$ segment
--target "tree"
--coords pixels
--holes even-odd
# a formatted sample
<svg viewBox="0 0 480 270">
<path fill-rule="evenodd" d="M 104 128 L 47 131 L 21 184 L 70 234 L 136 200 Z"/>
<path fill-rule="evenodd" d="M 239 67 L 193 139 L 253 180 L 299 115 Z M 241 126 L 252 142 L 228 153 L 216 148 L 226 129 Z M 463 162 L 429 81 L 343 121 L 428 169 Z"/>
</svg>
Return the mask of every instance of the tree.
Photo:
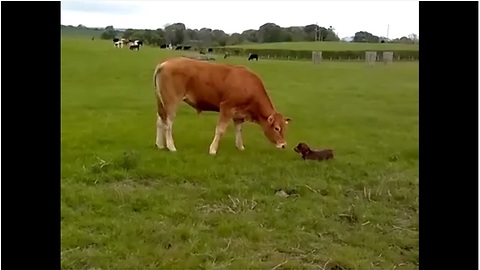
<svg viewBox="0 0 480 270">
<path fill-rule="evenodd" d="M 315 41 L 316 39 L 316 35 L 317 29 L 319 26 L 315 24 L 311 24 L 309 25 L 305 25 L 303 29 L 306 36 L 305 39 L 307 41 Z"/>
<path fill-rule="evenodd" d="M 241 34 L 237 33 L 234 33 L 228 37 L 226 45 L 234 45 L 241 44 L 243 41 Z"/>
<path fill-rule="evenodd" d="M 123 38 L 127 39 L 131 39 L 132 35 L 136 32 L 134 29 L 128 28 L 130 29 L 126 29 L 123 35 Z"/>
<path fill-rule="evenodd" d="M 258 42 L 257 31 L 258 30 L 250 29 L 242 32 L 241 35 L 244 41 L 245 40 L 251 42 Z"/>
<path fill-rule="evenodd" d="M 106 40 L 113 39 L 117 36 L 116 35 L 114 31 L 105 31 L 101 34 L 100 38 Z"/>
<path fill-rule="evenodd" d="M 170 43 L 173 45 L 181 44 L 183 42 L 184 38 L 184 32 L 186 29 L 185 25 L 182 23 L 175 23 L 165 27 L 166 36 L 168 41 L 166 41 Z"/>
<path fill-rule="evenodd" d="M 281 35 L 282 35 L 280 26 L 277 25 L 273 23 L 267 23 L 263 25 L 262 25 L 257 32 L 257 34 L 259 42 L 264 43 L 278 42 L 282 41 L 282 39 Z"/>
<path fill-rule="evenodd" d="M 307 36 L 302 27 L 289 27 L 284 30 L 288 33 L 288 34 L 291 41 L 297 42 L 306 40 Z"/>
<path fill-rule="evenodd" d="M 303 26 L 293 26 L 284 28 L 274 23 L 269 22 L 262 25 L 257 29 L 249 29 L 242 32 L 230 35 L 219 29 L 202 28 L 200 29 L 189 29 L 182 23 L 178 22 L 173 24 L 165 24 L 163 28 L 159 28 L 155 30 L 141 29 L 127 29 L 122 34 L 125 39 L 142 39 L 146 44 L 159 45 L 167 44 L 178 45 L 180 44 L 200 47 L 215 46 L 235 45 L 243 43 L 262 43 L 300 41 L 336 41 L 340 40 L 333 26 L 324 27 L 316 24 L 311 24 Z M 358 31 L 353 38 L 353 42 L 367 42 L 374 43 L 384 39 L 365 31 Z M 113 39 L 120 33 L 111 25 L 104 28 L 101 35 L 101 39 Z M 418 43 L 418 37 L 415 33 L 408 36 L 393 40 L 392 42 L 412 43 Z M 69 27 L 74 28 L 87 28 L 81 24 L 76 27 L 61 25 L 62 29 Z"/>
<path fill-rule="evenodd" d="M 225 46 L 229 36 L 222 30 L 220 30 L 216 29 L 212 31 L 212 32 L 213 41 L 216 43 L 220 46 Z"/>
<path fill-rule="evenodd" d="M 416 43 L 417 39 L 417 35 L 414 33 L 413 33 L 409 35 L 408 34 L 408 38 L 414 43 Z"/>
<path fill-rule="evenodd" d="M 360 31 L 355 33 L 353 41 L 356 42 L 363 42 L 374 43 L 378 43 L 379 41 L 379 37 L 372 34 L 368 32 L 364 31 Z"/>
</svg>

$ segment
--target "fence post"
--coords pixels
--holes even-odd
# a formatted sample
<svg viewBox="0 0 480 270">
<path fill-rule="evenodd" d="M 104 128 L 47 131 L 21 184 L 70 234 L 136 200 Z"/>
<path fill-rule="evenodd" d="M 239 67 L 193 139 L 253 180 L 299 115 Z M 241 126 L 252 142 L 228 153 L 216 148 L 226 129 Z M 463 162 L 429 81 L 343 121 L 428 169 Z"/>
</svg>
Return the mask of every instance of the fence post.
<svg viewBox="0 0 480 270">
<path fill-rule="evenodd" d="M 313 64 L 320 64 L 320 63 L 322 60 L 322 53 L 321 51 L 317 52 L 313 52 L 312 50 L 312 60 Z"/>
</svg>

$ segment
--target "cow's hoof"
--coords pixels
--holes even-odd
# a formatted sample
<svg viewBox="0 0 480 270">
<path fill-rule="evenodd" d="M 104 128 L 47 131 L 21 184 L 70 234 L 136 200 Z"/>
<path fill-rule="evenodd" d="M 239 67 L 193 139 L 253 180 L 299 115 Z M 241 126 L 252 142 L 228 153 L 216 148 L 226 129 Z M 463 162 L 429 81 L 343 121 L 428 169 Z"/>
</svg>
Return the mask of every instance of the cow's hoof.
<svg viewBox="0 0 480 270">
<path fill-rule="evenodd" d="M 245 150 L 245 147 L 243 146 L 239 146 L 241 147 L 237 146 L 237 149 L 241 151 Z"/>
<path fill-rule="evenodd" d="M 159 148 L 157 149 L 161 150 L 165 149 L 165 146 L 163 145 L 155 144 L 156 148 Z"/>
<path fill-rule="evenodd" d="M 214 151 L 210 150 L 209 153 L 210 155 L 215 156 L 216 155 L 216 151 Z"/>
<path fill-rule="evenodd" d="M 171 152 L 176 152 L 177 151 L 176 148 L 169 148 L 167 149 Z"/>
</svg>

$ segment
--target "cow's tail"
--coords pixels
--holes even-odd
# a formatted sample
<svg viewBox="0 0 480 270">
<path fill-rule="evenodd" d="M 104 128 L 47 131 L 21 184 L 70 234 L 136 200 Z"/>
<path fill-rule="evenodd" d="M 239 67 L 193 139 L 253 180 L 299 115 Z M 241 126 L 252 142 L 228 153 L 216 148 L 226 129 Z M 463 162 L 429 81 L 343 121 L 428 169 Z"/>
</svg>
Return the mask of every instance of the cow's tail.
<svg viewBox="0 0 480 270">
<path fill-rule="evenodd" d="M 156 67 L 153 74 L 153 83 L 157 100 L 157 110 L 158 116 L 160 116 L 164 121 L 166 118 L 165 111 L 163 101 L 161 94 L 161 89 L 160 91 L 161 83 L 160 84 L 159 79 L 158 75 L 161 71 L 163 67 L 163 63 L 159 63 Z"/>
</svg>

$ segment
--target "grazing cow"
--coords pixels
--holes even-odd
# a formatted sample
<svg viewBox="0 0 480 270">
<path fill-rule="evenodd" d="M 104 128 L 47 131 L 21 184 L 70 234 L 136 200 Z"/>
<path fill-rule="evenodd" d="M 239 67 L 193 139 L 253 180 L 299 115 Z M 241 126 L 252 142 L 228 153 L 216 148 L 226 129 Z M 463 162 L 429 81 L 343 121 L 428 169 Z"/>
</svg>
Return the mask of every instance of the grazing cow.
<svg viewBox="0 0 480 270">
<path fill-rule="evenodd" d="M 139 40 L 134 40 L 129 42 L 132 43 L 134 45 L 143 46 L 143 41 Z"/>
<path fill-rule="evenodd" d="M 208 48 L 207 52 L 210 53 L 214 52 L 213 51 L 213 49 L 212 48 Z"/>
<path fill-rule="evenodd" d="M 114 46 L 118 48 L 122 48 L 123 46 L 123 42 L 121 41 L 116 41 L 114 44 Z"/>
<path fill-rule="evenodd" d="M 299 143 L 294 149 L 294 151 L 301 154 L 303 159 L 306 160 L 320 160 L 318 161 L 332 159 L 334 158 L 333 150 L 331 149 L 320 150 L 318 151 L 310 149 L 310 147 L 305 143 Z"/>
<path fill-rule="evenodd" d="M 121 40 L 118 38 L 114 38 L 113 41 L 113 43 L 115 43 Z"/>
<path fill-rule="evenodd" d="M 130 45 L 129 49 L 132 50 L 137 50 L 137 52 L 140 48 L 140 45 L 132 45 L 134 44 Z"/>
<path fill-rule="evenodd" d="M 285 135 L 286 127 L 290 119 L 284 116 L 275 109 L 266 91 L 263 83 L 259 76 L 246 67 L 207 62 L 181 57 L 167 60 L 157 65 L 153 75 L 154 86 L 156 91 L 157 111 L 157 127 L 156 144 L 159 149 L 165 148 L 164 140 L 165 136 L 167 150 L 176 151 L 172 134 L 172 127 L 178 105 L 182 100 L 195 109 L 199 113 L 206 111 L 219 112 L 219 116 L 215 131 L 215 135 L 208 152 L 214 156 L 217 152 L 220 139 L 225 132 L 230 121 L 233 121 L 235 132 L 235 141 L 237 149 L 244 150 L 242 135 L 242 124 L 247 121 L 260 125 L 266 138 L 278 148 L 282 149 L 286 147 Z"/>
<path fill-rule="evenodd" d="M 248 61 L 255 59 L 256 59 L 257 62 L 258 60 L 258 55 L 257 54 L 253 54 L 251 52 L 248 58 Z"/>
<path fill-rule="evenodd" d="M 230 54 L 229 52 L 225 52 L 224 57 L 225 60 Z"/>
</svg>

